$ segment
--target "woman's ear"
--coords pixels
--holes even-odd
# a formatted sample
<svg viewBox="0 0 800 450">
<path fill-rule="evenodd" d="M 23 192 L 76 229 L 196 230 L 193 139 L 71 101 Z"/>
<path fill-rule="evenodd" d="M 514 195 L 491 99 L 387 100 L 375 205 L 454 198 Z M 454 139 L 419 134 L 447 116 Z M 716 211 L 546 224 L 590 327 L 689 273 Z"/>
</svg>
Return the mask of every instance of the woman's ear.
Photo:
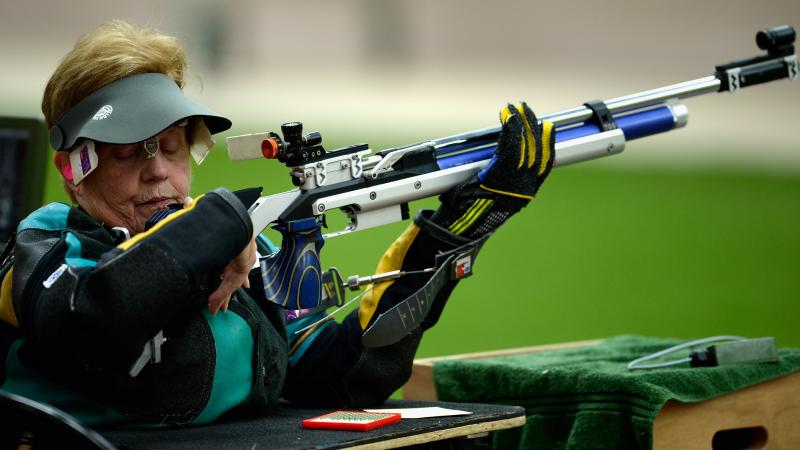
<svg viewBox="0 0 800 450">
<path fill-rule="evenodd" d="M 72 170 L 70 162 L 69 153 L 62 151 L 56 151 L 54 155 L 54 163 L 57 169 L 64 179 L 73 184 L 73 177 Z"/>
<path fill-rule="evenodd" d="M 54 163 L 59 172 L 62 176 L 64 180 L 63 185 L 67 193 L 74 202 L 77 202 L 76 198 L 77 192 L 80 186 L 75 184 L 70 158 L 69 152 L 61 151 L 56 151 L 54 157 Z"/>
<path fill-rule="evenodd" d="M 74 180 L 70 160 L 70 156 L 69 152 L 63 151 L 56 151 L 54 155 L 54 164 L 62 177 L 62 185 L 65 191 L 75 205 L 77 202 L 76 192 L 80 186 L 75 185 L 73 181 Z"/>
</svg>

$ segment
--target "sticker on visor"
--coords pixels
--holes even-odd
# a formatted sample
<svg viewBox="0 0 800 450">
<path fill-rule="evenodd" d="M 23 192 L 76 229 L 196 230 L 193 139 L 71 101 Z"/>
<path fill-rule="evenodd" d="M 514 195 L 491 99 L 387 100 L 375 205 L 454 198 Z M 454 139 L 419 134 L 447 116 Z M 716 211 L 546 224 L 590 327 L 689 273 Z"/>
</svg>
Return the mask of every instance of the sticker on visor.
<svg viewBox="0 0 800 450">
<path fill-rule="evenodd" d="M 69 153 L 69 155 L 72 177 L 72 181 L 74 185 L 78 185 L 81 181 L 84 178 L 96 168 L 98 164 L 98 157 L 95 148 L 95 143 L 91 140 L 85 140 Z"/>
<path fill-rule="evenodd" d="M 192 130 L 190 148 L 190 152 L 197 165 L 200 165 L 208 154 L 210 150 L 214 145 L 214 141 L 207 126 L 202 118 L 198 118 Z"/>
</svg>

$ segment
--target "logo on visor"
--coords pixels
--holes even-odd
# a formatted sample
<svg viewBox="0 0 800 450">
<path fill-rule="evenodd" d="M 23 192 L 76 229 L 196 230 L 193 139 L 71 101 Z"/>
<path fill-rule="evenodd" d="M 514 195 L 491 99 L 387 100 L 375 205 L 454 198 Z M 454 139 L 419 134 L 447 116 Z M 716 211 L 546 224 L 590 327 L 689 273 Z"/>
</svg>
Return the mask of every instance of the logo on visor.
<svg viewBox="0 0 800 450">
<path fill-rule="evenodd" d="M 97 111 L 93 117 L 93 120 L 102 120 L 110 116 L 113 111 L 113 109 L 111 105 L 104 105 Z"/>
</svg>

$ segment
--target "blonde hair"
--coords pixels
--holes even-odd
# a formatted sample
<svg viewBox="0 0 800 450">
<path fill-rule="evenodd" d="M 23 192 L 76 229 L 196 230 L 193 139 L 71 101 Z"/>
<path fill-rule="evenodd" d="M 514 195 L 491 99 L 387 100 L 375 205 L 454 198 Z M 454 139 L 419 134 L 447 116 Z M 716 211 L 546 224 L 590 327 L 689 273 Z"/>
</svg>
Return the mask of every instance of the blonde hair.
<svg viewBox="0 0 800 450">
<path fill-rule="evenodd" d="M 186 52 L 177 38 L 165 35 L 151 28 L 135 26 L 121 20 L 112 20 L 90 30 L 79 39 L 73 49 L 62 60 L 47 83 L 42 100 L 42 109 L 48 128 L 53 126 L 63 114 L 93 92 L 114 81 L 130 75 L 145 73 L 162 73 L 171 77 L 182 88 L 184 84 L 184 73 L 186 69 Z"/>
<path fill-rule="evenodd" d="M 165 35 L 151 28 L 138 27 L 121 20 L 112 20 L 90 30 L 77 41 L 74 48 L 63 58 L 46 85 L 42 101 L 42 109 L 48 130 L 60 119 L 64 113 L 95 91 L 112 82 L 130 75 L 145 73 L 162 73 L 168 75 L 183 89 L 184 83 L 184 75 L 186 68 L 186 51 L 176 37 Z M 62 185 L 72 202 L 77 204 L 77 200 L 70 186 L 70 182 L 62 177 Z"/>
</svg>

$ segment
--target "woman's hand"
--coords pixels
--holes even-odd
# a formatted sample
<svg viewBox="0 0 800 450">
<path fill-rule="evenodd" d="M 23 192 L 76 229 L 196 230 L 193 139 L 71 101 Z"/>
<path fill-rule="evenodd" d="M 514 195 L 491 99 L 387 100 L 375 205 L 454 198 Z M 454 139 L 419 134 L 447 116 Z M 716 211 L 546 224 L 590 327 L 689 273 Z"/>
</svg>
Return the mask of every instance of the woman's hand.
<svg viewBox="0 0 800 450">
<path fill-rule="evenodd" d="M 555 131 L 552 123 L 545 121 L 540 124 L 532 110 L 523 102 L 517 106 L 509 104 L 500 112 L 501 130 L 495 153 L 487 166 L 473 178 L 447 192 L 441 196 L 441 205 L 431 219 L 454 234 L 471 239 L 476 239 L 492 232 L 531 201 L 550 172 L 554 161 Z"/>
<path fill-rule="evenodd" d="M 216 314 L 220 310 L 227 311 L 228 304 L 234 292 L 240 287 L 249 288 L 250 285 L 248 276 L 257 259 L 257 248 L 254 236 L 248 245 L 244 248 L 242 252 L 227 264 L 221 276 L 221 282 L 217 289 L 209 296 L 208 303 L 209 310 L 212 315 Z M 192 203 L 193 199 L 187 196 L 184 200 L 184 207 L 188 207 Z"/>
<path fill-rule="evenodd" d="M 236 290 L 241 287 L 248 288 L 250 287 L 248 276 L 257 259 L 257 250 L 255 236 L 241 253 L 228 263 L 223 272 L 221 281 L 219 287 L 209 296 L 208 303 L 209 310 L 212 315 L 216 314 L 219 310 L 226 311 L 231 297 Z"/>
</svg>

